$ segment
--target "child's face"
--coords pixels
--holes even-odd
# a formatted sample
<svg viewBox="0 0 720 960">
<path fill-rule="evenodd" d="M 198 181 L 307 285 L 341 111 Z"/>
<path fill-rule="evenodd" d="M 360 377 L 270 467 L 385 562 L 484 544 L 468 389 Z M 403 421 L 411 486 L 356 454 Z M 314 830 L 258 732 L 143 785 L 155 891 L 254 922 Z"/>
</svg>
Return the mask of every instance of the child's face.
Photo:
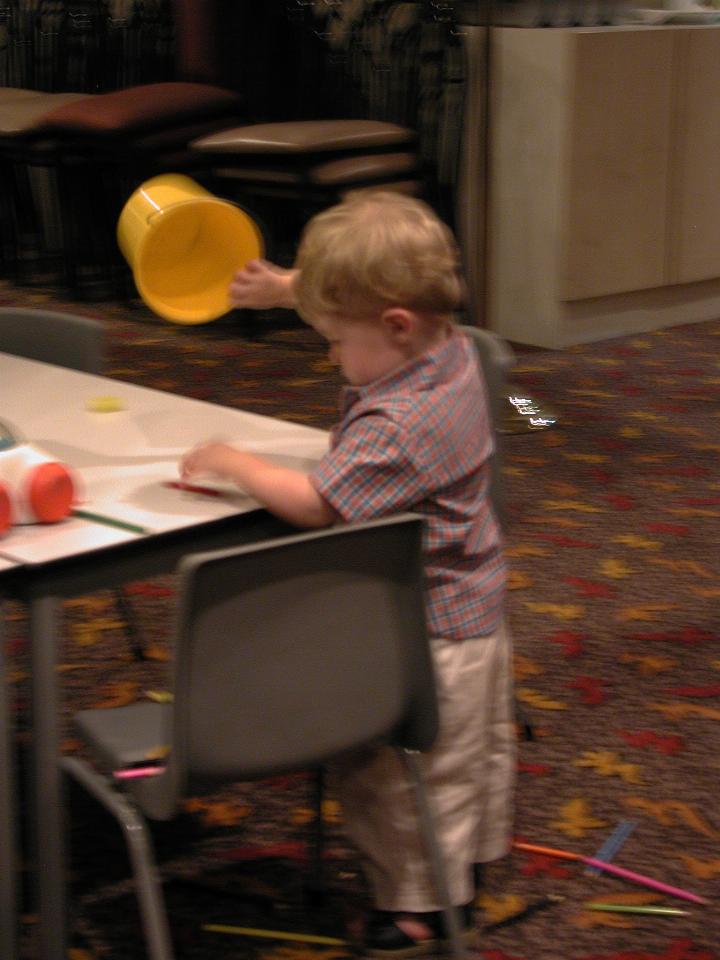
<svg viewBox="0 0 720 960">
<path fill-rule="evenodd" d="M 406 362 L 407 357 L 393 336 L 390 328 L 379 319 L 350 319 L 324 317 L 313 321 L 312 325 L 328 342 L 330 359 L 339 365 L 344 376 L 350 385 L 361 386 L 381 378 Z"/>
</svg>

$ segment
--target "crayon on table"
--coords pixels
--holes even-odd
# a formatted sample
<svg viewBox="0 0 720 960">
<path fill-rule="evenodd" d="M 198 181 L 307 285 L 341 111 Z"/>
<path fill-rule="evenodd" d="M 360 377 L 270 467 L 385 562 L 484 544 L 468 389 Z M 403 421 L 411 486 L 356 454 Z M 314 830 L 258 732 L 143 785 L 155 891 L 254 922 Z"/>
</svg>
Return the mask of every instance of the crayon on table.
<svg viewBox="0 0 720 960">
<path fill-rule="evenodd" d="M 167 488 L 188 492 L 206 495 L 206 496 L 219 497 L 223 495 L 222 491 L 217 489 L 181 481 L 165 481 L 162 485 Z"/>
<path fill-rule="evenodd" d="M 147 528 L 116 518 L 82 509 L 72 509 L 72 515 L 78 518 L 83 519 L 110 526 L 130 532 L 141 534 L 146 534 L 150 532 Z"/>
</svg>

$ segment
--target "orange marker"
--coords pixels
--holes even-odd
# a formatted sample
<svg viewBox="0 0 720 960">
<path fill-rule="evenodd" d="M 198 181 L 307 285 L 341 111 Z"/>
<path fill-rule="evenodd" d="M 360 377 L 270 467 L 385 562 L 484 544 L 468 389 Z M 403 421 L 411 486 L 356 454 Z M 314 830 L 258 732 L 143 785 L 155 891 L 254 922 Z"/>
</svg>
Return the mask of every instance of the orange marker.
<svg viewBox="0 0 720 960">
<path fill-rule="evenodd" d="M 544 846 L 526 843 L 514 840 L 513 845 L 514 848 L 527 852 L 556 858 L 576 861 L 584 859 L 580 855 L 572 852 Z"/>
</svg>

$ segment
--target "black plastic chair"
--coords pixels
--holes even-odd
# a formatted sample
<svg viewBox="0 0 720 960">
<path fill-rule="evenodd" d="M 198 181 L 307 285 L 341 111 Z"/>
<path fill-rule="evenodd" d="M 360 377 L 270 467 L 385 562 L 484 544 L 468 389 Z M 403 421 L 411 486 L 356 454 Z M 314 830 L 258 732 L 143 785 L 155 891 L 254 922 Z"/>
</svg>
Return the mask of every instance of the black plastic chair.
<svg viewBox="0 0 720 960">
<path fill-rule="evenodd" d="M 421 549 L 422 519 L 404 516 L 304 533 L 252 545 L 185 557 L 180 565 L 172 704 L 139 703 L 119 708 L 81 711 L 75 718 L 75 729 L 87 746 L 97 766 L 76 757 L 64 757 L 62 767 L 117 818 L 129 848 L 149 955 L 154 960 L 171 960 L 171 939 L 146 818 L 165 821 L 176 816 L 182 800 L 231 783 L 316 768 L 352 749 L 385 741 L 398 749 L 414 787 L 418 816 L 440 902 L 445 903 L 446 925 L 455 958 L 465 956 L 456 909 L 449 905 L 445 868 L 417 754 L 433 745 L 438 727 L 435 682 L 424 617 Z M 144 764 L 161 753 L 168 761 L 159 774 L 139 779 L 114 779 L 113 772 Z"/>
<path fill-rule="evenodd" d="M 0 351 L 23 357 L 89 373 L 101 374 L 103 365 L 104 327 L 98 320 L 80 315 L 31 308 L 13 307 L 2 307 L 0 311 Z M 122 589 L 116 589 L 113 594 L 121 616 L 125 623 L 130 647 L 134 657 L 140 661 L 145 658 L 143 645 L 130 602 Z"/>
<path fill-rule="evenodd" d="M 503 459 L 503 443 L 500 431 L 503 410 L 506 404 L 507 384 L 506 379 L 508 371 L 515 365 L 516 359 L 514 353 L 508 344 L 490 330 L 464 325 L 459 328 L 471 337 L 475 346 L 479 365 L 484 377 L 487 388 L 491 422 L 495 435 L 495 451 L 491 464 L 490 495 L 497 519 L 504 528 L 507 521 L 502 475 Z"/>
<path fill-rule="evenodd" d="M 102 373 L 104 329 L 100 322 L 85 316 L 38 309 L 15 307 L 1 307 L 0 312 L 0 351 L 27 358 L 95 374 Z"/>
</svg>

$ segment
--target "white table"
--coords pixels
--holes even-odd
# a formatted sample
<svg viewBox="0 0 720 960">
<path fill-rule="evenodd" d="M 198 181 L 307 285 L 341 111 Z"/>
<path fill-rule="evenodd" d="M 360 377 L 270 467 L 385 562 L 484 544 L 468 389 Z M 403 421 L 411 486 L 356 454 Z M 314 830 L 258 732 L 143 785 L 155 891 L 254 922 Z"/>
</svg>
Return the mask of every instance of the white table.
<svg viewBox="0 0 720 960">
<path fill-rule="evenodd" d="M 60 696 L 56 675 L 58 603 L 65 598 L 172 571 L 183 554 L 266 538 L 289 529 L 243 494 L 225 487 L 217 498 L 163 486 L 178 479 L 178 457 L 196 443 L 215 436 L 293 467 L 309 470 L 327 449 L 327 434 L 320 430 L 0 353 L 0 418 L 13 425 L 23 436 L 71 467 L 80 481 L 81 508 L 128 524 L 133 530 L 72 517 L 56 525 L 16 526 L 0 538 L 0 592 L 28 604 L 32 667 L 32 737 L 30 834 L 33 838 L 39 919 L 38 954 L 41 960 L 65 960 L 64 861 L 58 726 Z M 0 956 L 5 960 L 17 960 L 16 840 L 12 734 L 4 681 L 0 685 Z M 93 402 L 102 397 L 113 397 L 120 408 L 112 412 L 92 412 Z M 0 678 L 4 679 L 2 639 L 0 635 Z"/>
</svg>

